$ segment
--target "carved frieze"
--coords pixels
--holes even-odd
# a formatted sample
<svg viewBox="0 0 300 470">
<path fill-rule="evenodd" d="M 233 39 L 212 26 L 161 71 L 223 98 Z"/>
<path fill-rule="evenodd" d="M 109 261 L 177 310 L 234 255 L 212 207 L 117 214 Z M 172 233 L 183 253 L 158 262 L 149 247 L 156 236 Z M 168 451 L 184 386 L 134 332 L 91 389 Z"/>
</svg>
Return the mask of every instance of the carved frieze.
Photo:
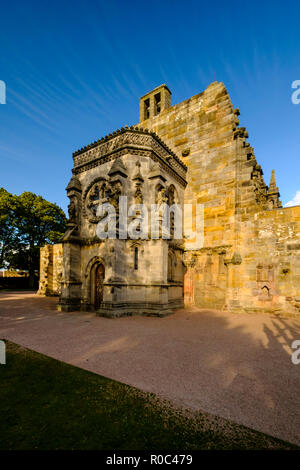
<svg viewBox="0 0 300 470">
<path fill-rule="evenodd" d="M 85 166 L 97 160 L 97 165 L 107 162 L 106 158 L 112 154 L 122 151 L 122 149 L 127 148 L 152 151 L 156 155 L 161 159 L 182 178 L 185 179 L 186 167 L 181 161 L 154 133 L 144 132 L 140 130 L 127 129 L 119 133 L 114 133 L 106 138 L 103 143 L 100 142 L 85 150 L 73 153 L 74 164 L 74 168 L 77 173 L 81 167 L 88 168 Z"/>
</svg>

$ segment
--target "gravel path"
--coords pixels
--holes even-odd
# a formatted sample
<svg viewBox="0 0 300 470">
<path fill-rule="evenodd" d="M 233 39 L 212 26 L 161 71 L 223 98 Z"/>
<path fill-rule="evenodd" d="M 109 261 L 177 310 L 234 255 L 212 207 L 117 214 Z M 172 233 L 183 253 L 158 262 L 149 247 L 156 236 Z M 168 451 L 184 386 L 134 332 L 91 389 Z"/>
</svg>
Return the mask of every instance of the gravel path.
<svg viewBox="0 0 300 470">
<path fill-rule="evenodd" d="M 241 315 L 193 308 L 177 311 L 174 315 L 164 318 L 142 317 L 131 317 L 112 319 L 97 317 L 91 313 L 63 313 L 55 310 L 56 298 L 42 298 L 32 293 L 2 292 L 0 296 L 0 337 L 66 362 L 154 393 L 171 400 L 177 404 L 209 412 L 280 438 L 300 445 L 300 365 L 293 365 L 291 361 L 291 342 L 300 338 L 300 318 L 281 318 L 258 314 L 247 314 Z"/>
</svg>

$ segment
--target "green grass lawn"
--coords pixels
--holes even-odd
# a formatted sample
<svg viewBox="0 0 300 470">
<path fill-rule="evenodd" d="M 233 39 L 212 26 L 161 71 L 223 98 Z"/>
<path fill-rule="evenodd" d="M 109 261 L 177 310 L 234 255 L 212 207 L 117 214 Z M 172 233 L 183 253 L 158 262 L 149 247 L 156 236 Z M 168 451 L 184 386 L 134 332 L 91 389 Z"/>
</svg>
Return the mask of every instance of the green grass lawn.
<svg viewBox="0 0 300 470">
<path fill-rule="evenodd" d="M 11 343 L 7 342 L 7 365 L 0 365 L 1 388 L 0 393 L 0 449 L 88 449 L 121 450 L 179 450 L 183 451 L 201 449 L 292 449 L 297 447 L 271 437 L 225 420 L 203 413 L 195 413 L 174 408 L 170 403 L 160 400 L 152 394 L 146 393 L 123 384 L 66 364 Z"/>
</svg>

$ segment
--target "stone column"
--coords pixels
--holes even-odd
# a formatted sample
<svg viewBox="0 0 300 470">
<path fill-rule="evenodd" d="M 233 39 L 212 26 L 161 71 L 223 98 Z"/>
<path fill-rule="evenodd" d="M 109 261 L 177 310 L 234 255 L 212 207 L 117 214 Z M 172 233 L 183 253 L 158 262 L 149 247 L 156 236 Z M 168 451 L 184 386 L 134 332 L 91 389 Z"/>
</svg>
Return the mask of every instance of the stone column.
<svg viewBox="0 0 300 470">
<path fill-rule="evenodd" d="M 63 262 L 62 271 L 61 294 L 58 306 L 56 307 L 61 311 L 72 311 L 79 310 L 81 306 L 82 284 L 81 279 L 81 254 L 80 245 L 77 243 L 63 242 Z"/>
</svg>

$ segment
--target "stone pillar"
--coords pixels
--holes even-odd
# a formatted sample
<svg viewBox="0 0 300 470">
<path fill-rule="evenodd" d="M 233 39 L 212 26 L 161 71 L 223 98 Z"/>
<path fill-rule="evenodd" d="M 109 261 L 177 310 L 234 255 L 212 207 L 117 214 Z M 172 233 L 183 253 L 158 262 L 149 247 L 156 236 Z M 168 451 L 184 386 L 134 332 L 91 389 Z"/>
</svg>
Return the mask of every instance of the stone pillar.
<svg viewBox="0 0 300 470">
<path fill-rule="evenodd" d="M 183 262 L 186 269 L 186 272 L 184 278 L 184 306 L 191 306 L 195 304 L 194 294 L 195 284 L 195 272 L 196 256 L 188 252 L 184 252 L 184 258 Z"/>
<path fill-rule="evenodd" d="M 81 306 L 81 290 L 82 285 L 81 278 L 81 254 L 80 245 L 77 243 L 64 242 L 63 247 L 63 262 L 62 271 L 61 294 L 58 306 L 56 307 L 61 311 L 70 311 L 79 310 Z"/>
<path fill-rule="evenodd" d="M 228 271 L 228 275 L 227 279 L 228 279 L 227 287 L 226 300 L 226 308 L 229 310 L 240 310 L 240 303 L 239 296 L 241 289 L 242 285 L 241 270 L 240 266 L 242 262 L 242 258 L 239 254 L 235 252 L 231 259 L 225 260 L 223 261 L 227 266 Z"/>
</svg>

